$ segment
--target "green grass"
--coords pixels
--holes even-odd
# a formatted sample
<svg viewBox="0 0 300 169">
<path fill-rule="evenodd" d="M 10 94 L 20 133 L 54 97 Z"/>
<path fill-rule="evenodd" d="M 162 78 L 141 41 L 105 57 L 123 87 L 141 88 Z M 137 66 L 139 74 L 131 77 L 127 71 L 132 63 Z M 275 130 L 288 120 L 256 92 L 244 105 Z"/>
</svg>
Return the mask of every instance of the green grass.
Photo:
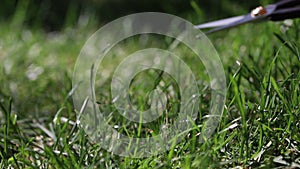
<svg viewBox="0 0 300 169">
<path fill-rule="evenodd" d="M 248 25 L 214 34 L 209 37 L 219 53 L 225 70 L 227 81 L 227 90 L 226 105 L 222 118 L 216 131 L 213 136 L 203 143 L 198 142 L 202 121 L 209 107 L 210 93 L 204 84 L 198 88 L 203 89 L 201 97 L 202 104 L 194 127 L 186 138 L 174 146 L 167 152 L 150 157 L 138 159 L 114 155 L 100 147 L 97 143 L 93 142 L 77 124 L 77 118 L 72 101 L 72 73 L 76 59 L 85 41 L 96 29 L 84 27 L 69 28 L 57 33 L 46 33 L 41 31 L 15 27 L 2 23 L 0 27 L 0 86 L 0 168 L 80 168 L 84 167 L 97 168 L 228 168 L 239 166 L 246 168 L 281 168 L 300 165 L 300 152 L 299 148 L 300 140 L 300 38 L 300 19 L 296 19 L 287 32 L 280 31 L 283 23 L 267 23 Z M 116 114 L 116 110 L 111 103 L 109 92 L 110 82 L 99 83 L 96 90 L 99 107 L 107 117 L 111 117 L 110 125 L 120 125 L 119 131 L 127 135 L 148 137 L 158 134 L 160 127 L 166 120 L 171 124 L 176 117 L 178 96 L 171 97 L 168 104 L 168 116 L 164 115 L 156 121 L 145 125 L 135 124 Z M 140 110 L 147 109 L 147 92 L 139 82 L 143 83 L 149 91 L 157 86 L 167 93 L 167 87 L 175 84 L 168 75 L 153 70 L 144 72 L 136 77 L 132 84 L 131 92 L 139 92 L 139 96 L 132 95 L 132 100 Z M 117 66 L 119 61 L 116 56 L 120 55 L 124 56 L 143 47 L 159 47 L 165 49 L 172 43 L 172 39 L 159 37 L 159 42 L 154 37 L 141 47 L 139 38 L 132 38 L 115 47 L 109 58 L 105 63 L 110 66 Z M 179 46 L 174 52 L 190 64 L 192 70 L 204 73 L 195 75 L 206 83 L 205 69 L 201 63 L 194 64 L 193 55 L 183 46 Z M 147 77 L 146 81 L 140 80 Z"/>
</svg>

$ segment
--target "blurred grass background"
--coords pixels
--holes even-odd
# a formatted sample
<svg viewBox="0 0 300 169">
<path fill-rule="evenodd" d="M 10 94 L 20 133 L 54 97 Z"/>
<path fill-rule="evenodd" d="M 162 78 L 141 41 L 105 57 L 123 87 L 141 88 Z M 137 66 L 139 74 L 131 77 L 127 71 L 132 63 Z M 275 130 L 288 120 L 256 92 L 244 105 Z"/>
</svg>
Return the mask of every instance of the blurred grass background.
<svg viewBox="0 0 300 169">
<path fill-rule="evenodd" d="M 245 13 L 260 3 L 259 1 L 235 1 L 231 0 L 219 1 L 215 0 L 211 1 L 162 1 L 156 0 L 152 1 L 114 0 L 90 0 L 84 1 L 76 0 L 72 1 L 68 0 L 63 1 L 55 0 L 3 0 L 0 9 L 0 25 L 1 41 L 0 57 L 3 63 L 2 67 L 5 69 L 2 82 L 14 79 L 12 84 L 4 83 L 2 86 L 3 95 L 10 96 L 14 96 L 16 107 L 25 112 L 33 112 L 41 106 L 44 107 L 41 111 L 46 112 L 57 108 L 56 104 L 50 104 L 64 99 L 57 97 L 55 92 L 48 93 L 43 91 L 47 90 L 52 91 L 56 91 L 64 88 L 59 85 L 65 85 L 68 80 L 68 90 L 71 86 L 70 81 L 70 75 L 77 56 L 82 46 L 89 36 L 102 25 L 124 15 L 140 12 L 151 11 L 163 12 L 173 14 L 188 20 L 193 23 L 196 24 L 211 20 Z M 24 100 L 29 100 L 37 103 L 36 107 L 23 103 Z M 39 78 L 35 77 L 30 77 L 30 75 L 35 73 L 44 75 Z M 232 46 L 239 49 L 239 40 Z M 39 88 L 30 88 L 38 84 Z M 267 1 L 260 2 L 267 5 Z M 61 76 L 61 74 L 69 74 L 65 76 Z M 34 79 L 28 81 L 28 77 Z M 49 77 L 51 80 L 44 80 Z M 38 90 L 41 92 L 34 92 Z"/>
<path fill-rule="evenodd" d="M 0 9 L 0 20 L 15 24 L 23 24 L 31 28 L 44 29 L 50 31 L 60 30 L 65 27 L 77 25 L 82 20 L 99 24 L 103 24 L 125 15 L 133 13 L 150 11 L 153 12 L 163 12 L 177 15 L 186 19 L 191 19 L 200 22 L 204 19 L 207 20 L 215 19 L 219 17 L 226 17 L 243 13 L 248 12 L 259 4 L 265 5 L 273 1 L 270 0 L 266 1 L 251 1 L 241 0 L 237 1 L 231 0 L 219 1 L 215 0 L 209 1 L 203 1 L 199 0 L 187 1 L 180 0 L 162 1 L 157 0 L 149 1 L 144 0 L 140 1 L 126 0 L 125 1 L 119 0 L 89 0 L 85 1 L 75 0 L 66 0 L 62 1 L 56 0 L 3 0 Z M 194 10 L 197 5 L 200 10 Z"/>
<path fill-rule="evenodd" d="M 256 6 L 259 2 L 251 1 L 252 2 L 244 1 L 237 2 L 231 1 L 160 1 L 159 0 L 149 1 L 144 0 L 138 2 L 130 0 L 123 1 L 119 0 L 106 0 L 100 1 L 94 0 L 82 1 L 76 0 L 72 1 L 68 0 L 64 1 L 54 0 L 3 0 L 0 9 L 0 32 L 1 36 L 0 43 L 0 57 L 3 63 L 1 66 L 4 71 L 1 72 L 2 90 L 2 96 L 14 96 L 15 108 L 27 115 L 27 112 L 32 112 L 47 113 L 55 111 L 61 105 L 54 103 L 64 100 L 65 95 L 57 95 L 62 88 L 66 94 L 71 87 L 70 80 L 70 76 L 77 56 L 82 46 L 89 36 L 102 25 L 119 17 L 133 13 L 147 11 L 156 11 L 170 13 L 184 18 L 195 24 L 210 20 L 248 12 L 252 7 Z M 24 104 L 24 101 L 29 101 L 37 104 L 33 105 L 28 103 Z"/>
</svg>

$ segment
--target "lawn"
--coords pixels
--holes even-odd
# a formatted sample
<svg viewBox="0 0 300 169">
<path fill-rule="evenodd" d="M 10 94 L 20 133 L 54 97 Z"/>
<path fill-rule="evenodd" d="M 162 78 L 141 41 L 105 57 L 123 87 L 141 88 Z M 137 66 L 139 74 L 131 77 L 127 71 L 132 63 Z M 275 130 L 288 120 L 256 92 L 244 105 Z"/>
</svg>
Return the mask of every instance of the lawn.
<svg viewBox="0 0 300 169">
<path fill-rule="evenodd" d="M 193 54 L 183 45 L 179 45 L 172 51 L 182 58 L 196 73 L 195 77 L 199 80 L 200 98 L 201 102 L 193 128 L 187 131 L 187 136 L 177 144 L 173 144 L 168 151 L 149 157 L 139 158 L 123 157 L 111 153 L 89 138 L 84 129 L 80 127 L 78 113 L 73 104 L 72 95 L 76 89 L 72 82 L 72 75 L 78 55 L 85 42 L 99 28 L 94 25 L 78 25 L 74 27 L 68 27 L 59 32 L 46 32 L 40 29 L 31 29 L 13 22 L 0 24 L 0 81 L 0 168 L 159 168 L 300 168 L 300 55 L 300 19 L 295 19 L 282 22 L 269 22 L 246 25 L 217 33 L 207 36 L 218 52 L 225 71 L 227 92 L 223 114 L 214 134 L 203 142 L 199 142 L 202 125 L 209 109 L 211 91 L 209 87 L 209 79 L 201 62 L 195 62 Z M 101 77 L 106 76 L 106 81 L 100 78 L 96 79 L 96 85 L 97 102 L 100 110 L 110 120 L 109 124 L 128 136 L 150 137 L 157 135 L 166 120 L 171 124 L 175 121 L 178 111 L 178 95 L 170 96 L 168 102 L 168 113 L 148 124 L 134 123 L 117 114 L 117 110 L 113 105 L 109 91 L 112 72 L 120 62 L 119 56 L 126 56 L 137 50 L 152 47 L 158 47 L 162 49 L 170 49 L 174 39 L 153 35 L 146 38 L 142 36 L 135 36 L 119 43 L 108 55 L 101 70 L 96 73 Z M 154 87 L 160 87 L 164 92 L 168 92 L 167 87 L 171 86 L 177 90 L 174 80 L 167 74 L 163 74 L 157 70 L 149 70 L 137 75 L 133 81 L 130 89 L 132 100 L 136 107 L 141 110 L 145 110 L 150 107 L 147 103 L 147 92 Z"/>
</svg>

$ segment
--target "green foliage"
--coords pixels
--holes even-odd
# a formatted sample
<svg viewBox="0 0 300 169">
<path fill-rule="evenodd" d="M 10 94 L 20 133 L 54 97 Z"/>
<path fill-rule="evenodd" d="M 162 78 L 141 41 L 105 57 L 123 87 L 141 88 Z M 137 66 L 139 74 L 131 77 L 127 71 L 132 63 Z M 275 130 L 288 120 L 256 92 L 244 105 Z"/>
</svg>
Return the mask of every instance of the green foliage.
<svg viewBox="0 0 300 169">
<path fill-rule="evenodd" d="M 198 119 L 186 138 L 177 144 L 172 146 L 169 151 L 147 158 L 136 159 L 127 157 L 119 157 L 108 152 L 91 140 L 79 126 L 71 97 L 72 95 L 71 77 L 76 58 L 82 46 L 89 36 L 95 31 L 96 27 L 86 24 L 70 27 L 75 17 L 73 12 L 69 12 L 67 21 L 62 24 L 69 25 L 60 32 L 52 33 L 46 33 L 38 27 L 31 29 L 21 26 L 24 22 L 23 14 L 29 11 L 30 1 L 18 1 L 21 5 L 17 5 L 18 10 L 11 21 L 0 23 L 0 60 L 4 63 L 0 65 L 0 168 L 81 168 L 85 167 L 90 168 L 230 168 L 238 166 L 248 168 L 299 167 L 300 122 L 300 64 L 299 49 L 300 19 L 294 19 L 292 25 L 288 25 L 283 22 L 273 23 L 250 24 L 214 34 L 209 37 L 217 49 L 223 64 L 227 78 L 227 90 L 226 107 L 219 125 L 214 135 L 202 144 L 198 142 L 204 116 L 209 108 L 209 101 L 210 91 L 203 90 L 201 100 L 203 104 L 199 112 Z M 176 106 L 178 99 L 174 97 L 169 106 L 170 114 L 159 119 L 160 121 L 151 123 L 147 125 L 137 125 L 129 122 L 123 116 L 115 116 L 111 119 L 110 124 L 120 126 L 119 131 L 130 136 L 138 136 L 151 137 L 159 132 L 161 124 L 168 118 L 170 123 L 175 119 L 178 110 Z M 141 43 L 141 38 L 137 36 L 120 43 L 109 55 L 111 59 L 104 61 L 107 65 L 116 66 L 120 61 L 117 56 L 131 53 L 143 47 L 159 47 L 166 50 L 173 41 L 169 38 L 157 37 L 151 38 L 145 43 Z M 146 109 L 147 94 L 139 84 L 145 76 L 151 84 L 145 82 L 150 91 L 153 87 L 165 87 L 174 83 L 167 76 L 158 71 L 149 71 L 137 76 L 132 83 L 130 90 L 142 93 L 139 97 L 131 98 L 139 109 Z M 108 80 L 105 84 L 98 84 L 100 89 L 97 94 L 102 96 L 97 99 L 99 106 L 107 116 L 116 111 L 111 102 Z M 191 70 L 206 70 L 201 63 L 195 65 L 191 54 L 186 47 L 179 45 L 177 49 L 173 51 L 191 65 Z M 204 18 L 206 14 L 200 3 L 193 1 L 192 5 L 198 15 Z M 207 81 L 205 73 L 197 75 L 197 77 Z M 75 5 L 70 9 L 78 9 Z M 7 6 L 12 5 L 6 0 Z M 207 3 L 217 3 L 213 1 Z"/>
</svg>

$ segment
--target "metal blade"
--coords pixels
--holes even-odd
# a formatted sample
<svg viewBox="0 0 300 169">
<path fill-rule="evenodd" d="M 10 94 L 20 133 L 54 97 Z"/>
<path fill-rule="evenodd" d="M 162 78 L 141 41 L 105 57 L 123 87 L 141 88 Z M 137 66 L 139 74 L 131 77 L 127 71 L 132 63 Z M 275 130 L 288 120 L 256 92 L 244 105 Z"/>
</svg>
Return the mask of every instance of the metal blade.
<svg viewBox="0 0 300 169">
<path fill-rule="evenodd" d="M 223 26 L 217 27 L 206 32 L 206 34 L 208 34 L 213 33 L 218 31 L 223 30 L 234 27 L 247 23 L 255 22 L 260 21 L 267 20 L 267 19 L 266 15 L 262 16 L 252 17 L 251 14 L 247 14 L 249 15 L 245 15 L 244 18 L 235 22 L 233 22 L 229 24 L 227 24 Z"/>
<path fill-rule="evenodd" d="M 276 10 L 277 7 L 276 4 L 272 4 L 265 7 L 265 13 L 261 14 L 263 15 L 256 15 L 251 13 L 255 11 L 253 10 L 249 13 L 246 15 L 229 18 L 211 22 L 206 23 L 195 26 L 195 28 L 201 29 L 206 28 L 214 28 L 207 31 L 204 33 L 207 34 L 208 34 L 216 32 L 233 27 L 241 25 L 247 23 L 259 21 L 268 20 L 271 18 L 267 18 Z M 261 8 L 259 7 L 254 10 Z"/>
<path fill-rule="evenodd" d="M 244 19 L 245 16 L 243 15 L 241 16 L 237 16 L 229 18 L 219 20 L 205 23 L 204 24 L 196 25 L 195 28 L 202 29 L 207 28 L 211 28 L 223 26 L 236 22 L 240 20 Z"/>
</svg>

